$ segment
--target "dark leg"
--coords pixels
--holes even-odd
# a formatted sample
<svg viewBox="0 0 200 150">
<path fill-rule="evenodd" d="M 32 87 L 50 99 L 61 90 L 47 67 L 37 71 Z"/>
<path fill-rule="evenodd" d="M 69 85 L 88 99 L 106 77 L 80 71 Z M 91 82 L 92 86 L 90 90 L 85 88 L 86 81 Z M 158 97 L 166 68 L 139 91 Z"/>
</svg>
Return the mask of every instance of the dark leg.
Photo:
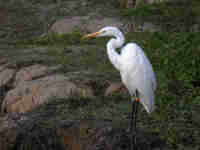
<svg viewBox="0 0 200 150">
<path fill-rule="evenodd" d="M 136 135 L 136 131 L 137 133 L 136 128 L 136 123 L 137 119 L 136 121 L 137 117 L 136 119 L 137 111 L 137 107 L 139 100 L 139 98 L 137 96 L 136 98 L 134 101 L 132 99 L 132 106 L 131 121 L 131 131 L 130 129 L 131 133 L 131 150 L 137 150 Z M 137 92 L 136 93 L 136 97 L 137 95 L 138 96 Z"/>
</svg>

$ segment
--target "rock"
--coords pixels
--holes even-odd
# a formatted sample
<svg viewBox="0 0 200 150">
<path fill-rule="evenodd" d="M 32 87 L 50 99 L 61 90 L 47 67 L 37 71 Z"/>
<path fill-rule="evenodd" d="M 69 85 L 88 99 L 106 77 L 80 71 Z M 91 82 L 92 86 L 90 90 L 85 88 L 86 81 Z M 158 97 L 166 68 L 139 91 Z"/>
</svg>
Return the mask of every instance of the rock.
<svg viewBox="0 0 200 150">
<path fill-rule="evenodd" d="M 102 18 L 97 19 L 93 19 L 89 21 L 88 22 L 88 23 L 86 27 L 86 30 L 89 32 L 93 32 L 97 31 L 102 28 L 106 26 L 115 26 L 120 28 L 121 27 L 123 23 L 117 18 L 111 17 L 113 18 L 109 17 L 104 17 Z"/>
<path fill-rule="evenodd" d="M 50 30 L 50 32 L 53 32 L 61 34 L 66 33 L 72 33 L 72 32 L 76 27 L 80 27 L 82 21 L 81 17 L 77 16 L 74 17 L 68 18 L 66 18 L 62 19 L 55 22 L 52 26 Z"/>
<path fill-rule="evenodd" d="M 11 118 L 7 115 L 3 117 L 0 117 L 0 135 L 1 133 L 0 140 L 0 148 L 1 150 L 5 150 L 10 148 L 13 146 L 11 146 L 12 144 L 10 143 L 14 143 L 16 141 L 16 137 L 17 135 L 16 130 L 17 122 L 15 121 L 16 117 L 15 118 L 13 117 Z M 17 119 L 19 119 L 18 117 Z"/>
<path fill-rule="evenodd" d="M 32 113 L 24 115 L 16 114 L 8 115 L 4 117 L 0 118 L 0 146 L 1 150 L 17 149 L 27 149 L 28 146 L 35 150 L 39 149 L 52 149 L 52 147 L 56 147 L 56 149 L 63 150 L 68 150 L 70 147 L 70 150 L 95 150 L 99 149 L 108 150 L 121 150 L 130 149 L 130 134 L 121 126 L 117 126 L 113 122 L 104 120 L 95 120 L 95 119 L 75 121 L 76 120 L 62 120 L 57 116 L 50 116 L 45 112 L 39 113 L 41 114 Z M 142 150 L 147 149 L 155 150 L 160 149 L 164 150 L 168 149 L 166 142 L 158 136 L 149 132 L 138 130 L 137 133 L 137 147 Z M 57 120 L 52 121 L 52 118 L 57 118 Z"/>
<path fill-rule="evenodd" d="M 0 65 L 4 64 L 8 62 L 8 59 L 4 57 L 5 58 L 1 58 L 0 61 Z"/>
<path fill-rule="evenodd" d="M 139 3 L 146 4 L 151 4 L 155 2 L 155 0 L 137 0 L 136 2 L 137 4 L 135 5 L 141 4 Z"/>
<path fill-rule="evenodd" d="M 134 20 L 129 20 L 128 24 L 127 21 L 128 20 L 121 20 L 118 18 L 112 17 L 105 17 L 99 16 L 94 18 L 93 16 L 85 16 L 81 17 L 79 16 L 75 16 L 77 17 L 66 18 L 59 20 L 53 24 L 50 30 L 50 32 L 52 32 L 61 34 L 72 33 L 76 27 L 77 28 L 83 33 L 83 34 L 97 31 L 102 28 L 106 26 L 115 26 L 119 28 L 125 33 L 129 32 L 136 31 L 136 22 L 135 24 Z M 145 31 L 156 32 L 161 31 L 161 27 L 150 22 L 144 22 L 139 28 L 140 31 Z"/>
<path fill-rule="evenodd" d="M 112 133 L 114 130 L 110 122 L 108 122 L 101 120 L 82 120 L 77 124 L 71 125 L 71 127 L 65 128 L 60 128 L 56 130 L 58 132 L 56 132 L 59 137 L 62 137 L 63 143 L 65 148 L 68 149 L 69 146 L 72 150 L 96 150 L 98 146 L 96 145 L 101 145 L 101 148 L 107 150 L 110 148 L 111 149 L 116 149 L 112 147 L 115 145 L 112 143 L 116 142 L 116 143 L 120 141 L 104 142 L 109 139 L 109 133 Z M 114 136 L 117 135 L 116 133 Z"/>
<path fill-rule="evenodd" d="M 200 30 L 200 25 L 199 24 L 195 24 L 191 26 L 190 31 L 191 32 L 199 32 Z"/>
<path fill-rule="evenodd" d="M 141 4 L 139 3 L 146 4 L 159 3 L 163 2 L 167 2 L 172 1 L 173 3 L 173 0 L 137 0 L 136 2 L 137 4 L 135 5 Z"/>
<path fill-rule="evenodd" d="M 1 72 L 7 68 L 8 68 L 9 64 L 0 64 L 0 72 Z"/>
<path fill-rule="evenodd" d="M 158 3 L 170 1 L 172 0 L 121 0 L 119 1 L 120 3 L 120 7 L 123 8 L 134 8 L 141 4 L 147 4 Z"/>
<path fill-rule="evenodd" d="M 161 31 L 161 27 L 158 25 L 156 25 L 150 22 L 145 22 L 138 28 L 142 31 L 146 31 L 153 32 L 157 32 Z"/>
<path fill-rule="evenodd" d="M 9 10 L 3 7 L 1 7 L 0 12 L 0 24 L 7 24 L 9 20 L 8 14 Z"/>
<path fill-rule="evenodd" d="M 40 77 L 45 76 L 48 72 L 48 67 L 43 65 L 37 64 L 35 65 L 29 66 L 21 69 L 21 70 L 17 72 L 15 79 L 14 86 L 15 86 L 19 83 L 21 83 L 25 81 L 30 81 Z"/>
<path fill-rule="evenodd" d="M 117 129 L 113 128 L 111 122 L 107 121 L 99 120 L 100 121 L 94 120 L 85 120 L 77 121 L 61 120 L 57 120 L 51 123 L 47 121 L 53 117 L 46 117 L 43 112 L 43 117 L 42 115 L 35 117 L 31 117 L 31 115 L 26 116 L 17 114 L 15 115 L 8 115 L 0 119 L 0 146 L 1 150 L 16 149 L 23 149 L 29 147 L 33 149 L 51 149 L 52 147 L 56 147 L 56 149 L 62 150 L 66 150 L 70 148 L 72 150 L 95 150 L 101 144 L 101 148 L 106 150 L 110 148 L 115 149 L 117 146 L 119 150 L 120 148 L 119 143 L 122 143 L 127 146 L 129 145 L 128 141 L 128 137 L 126 131 L 121 129 Z"/>
<path fill-rule="evenodd" d="M 5 97 L 5 98 L 2 104 L 2 111 L 7 112 L 18 112 L 23 113 L 29 111 L 30 111 L 35 108 L 36 108 L 42 104 L 47 103 L 52 97 L 63 98 L 67 98 L 75 96 L 82 97 L 90 97 L 90 98 L 94 97 L 94 95 L 92 89 L 88 87 L 83 85 L 80 87 L 81 86 L 77 86 L 72 82 L 68 81 L 68 78 L 63 75 L 50 75 L 39 79 L 28 81 L 19 82 L 16 87 L 15 89 L 9 91 Z"/>
<path fill-rule="evenodd" d="M 104 96 L 107 96 L 112 95 L 117 92 L 129 93 L 128 92 L 128 91 L 124 85 L 122 84 L 124 83 L 111 83 L 107 89 L 106 90 L 104 94 Z"/>
<path fill-rule="evenodd" d="M 88 32 L 92 32 L 96 31 L 105 26 L 111 25 L 119 27 L 123 24 L 122 23 L 118 18 L 110 17 L 98 17 L 94 18 L 91 16 L 85 16 L 79 17 L 81 16 L 74 16 L 76 17 L 66 18 L 65 18 L 61 20 L 56 21 L 52 26 L 50 30 L 50 32 L 58 33 L 61 34 L 68 33 L 72 33 L 76 27 L 77 28 L 81 30 L 79 31 Z"/>
<path fill-rule="evenodd" d="M 0 72 L 0 87 L 1 87 L 7 84 L 13 80 L 11 79 L 13 79 L 16 72 L 16 70 L 14 69 L 4 68 L 6 69 L 2 68 L 4 69 L 0 68 L 3 70 Z"/>
</svg>

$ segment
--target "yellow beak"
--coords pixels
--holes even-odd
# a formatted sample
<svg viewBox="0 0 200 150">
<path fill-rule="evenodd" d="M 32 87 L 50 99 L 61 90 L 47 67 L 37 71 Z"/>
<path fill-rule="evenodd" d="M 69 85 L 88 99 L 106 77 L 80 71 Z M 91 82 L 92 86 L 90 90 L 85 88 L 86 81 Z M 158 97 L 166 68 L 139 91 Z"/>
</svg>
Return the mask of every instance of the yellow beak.
<svg viewBox="0 0 200 150">
<path fill-rule="evenodd" d="M 82 39 L 88 38 L 95 37 L 101 33 L 99 32 L 93 32 L 95 33 L 88 34 L 82 37 Z"/>
</svg>

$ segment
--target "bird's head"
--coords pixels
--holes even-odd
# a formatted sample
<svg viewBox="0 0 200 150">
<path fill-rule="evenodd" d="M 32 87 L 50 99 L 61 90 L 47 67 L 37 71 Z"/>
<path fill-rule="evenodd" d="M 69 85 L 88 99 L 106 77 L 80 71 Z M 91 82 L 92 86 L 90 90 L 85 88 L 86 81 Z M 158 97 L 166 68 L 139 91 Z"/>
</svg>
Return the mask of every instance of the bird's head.
<svg viewBox="0 0 200 150">
<path fill-rule="evenodd" d="M 82 37 L 85 38 L 98 37 L 109 36 L 110 37 L 115 36 L 121 33 L 121 31 L 117 28 L 112 26 L 109 26 L 105 27 L 101 29 L 97 32 L 91 33 L 84 36 Z"/>
</svg>

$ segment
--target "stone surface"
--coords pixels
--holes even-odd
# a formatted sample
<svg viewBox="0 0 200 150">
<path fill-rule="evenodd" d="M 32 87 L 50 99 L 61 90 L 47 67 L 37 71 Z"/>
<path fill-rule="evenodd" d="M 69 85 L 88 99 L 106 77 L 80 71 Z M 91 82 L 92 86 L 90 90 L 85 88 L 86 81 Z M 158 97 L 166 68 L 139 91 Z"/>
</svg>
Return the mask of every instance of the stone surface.
<svg viewBox="0 0 200 150">
<path fill-rule="evenodd" d="M 0 117 L 0 150 L 17 149 L 26 149 L 27 147 L 31 147 L 31 149 L 51 149 L 55 147 L 60 150 L 95 150 L 99 149 L 106 150 L 121 150 L 130 149 L 130 134 L 126 130 L 121 127 L 116 127 L 113 122 L 104 120 L 82 120 L 78 121 L 72 120 L 59 120 L 59 119 L 49 122 L 52 118 L 57 116 L 49 116 L 44 112 L 39 115 L 35 113 L 23 115 L 19 114 L 11 115 L 11 114 L 4 117 Z M 137 129 L 137 139 L 138 143 L 137 145 L 138 149 L 143 150 L 149 149 L 154 150 L 162 149 L 163 150 L 167 150 L 166 142 L 160 139 L 157 135 L 146 132 Z"/>
<path fill-rule="evenodd" d="M 134 20 L 128 22 L 115 17 L 105 17 L 99 16 L 95 17 L 91 15 L 92 16 L 77 16 L 69 18 L 65 18 L 57 21 L 53 24 L 50 30 L 50 32 L 52 32 L 62 34 L 71 33 L 76 29 L 81 30 L 79 31 L 83 33 L 82 34 L 98 31 L 100 29 L 106 26 L 115 26 L 121 29 L 121 31 L 125 33 L 129 32 L 138 31 L 135 24 Z M 144 31 L 157 32 L 162 30 L 161 27 L 150 22 L 144 22 L 143 24 L 139 26 L 139 31 Z"/>
<path fill-rule="evenodd" d="M 120 4 L 120 7 L 123 8 L 134 8 L 141 4 L 147 4 L 158 3 L 163 2 L 170 1 L 172 0 L 119 0 Z"/>
<path fill-rule="evenodd" d="M 124 83 L 110 83 L 109 87 L 107 88 L 104 94 L 104 96 L 114 95 L 112 94 L 119 92 L 127 93 L 128 95 L 128 90 L 126 88 L 123 84 Z"/>
<path fill-rule="evenodd" d="M 8 59 L 4 57 L 5 58 L 0 58 L 0 65 L 4 64 L 8 62 Z"/>
<path fill-rule="evenodd" d="M 35 64 L 37 65 L 34 65 L 23 68 L 17 72 L 15 79 L 14 85 L 16 86 L 19 83 L 21 83 L 25 81 L 29 81 L 33 80 L 37 78 L 39 78 L 46 75 L 48 72 L 48 67 L 43 65 Z"/>
<path fill-rule="evenodd" d="M 17 124 L 15 120 L 16 119 L 9 118 L 9 116 L 7 115 L 3 117 L 0 117 L 0 135 L 1 133 L 0 140 L 0 149 L 3 150 L 9 149 L 11 145 L 12 142 L 13 144 L 16 140 L 16 136 L 17 136 L 16 132 L 16 128 Z"/>
<path fill-rule="evenodd" d="M 158 25 L 154 25 L 153 23 L 149 22 L 145 22 L 139 27 L 141 31 L 146 31 L 153 32 L 157 32 L 161 31 L 161 27 Z"/>
<path fill-rule="evenodd" d="M 15 89 L 9 91 L 5 97 L 2 104 L 2 111 L 5 112 L 18 112 L 23 113 L 31 110 L 49 101 L 51 97 L 63 98 L 67 98 L 75 96 L 82 97 L 93 97 L 94 95 L 92 90 L 88 87 L 84 86 L 80 87 L 69 81 L 68 82 L 68 78 L 62 75 L 51 75 L 38 79 L 29 81 L 25 81 L 17 84 L 16 88 L 13 88 Z"/>
<path fill-rule="evenodd" d="M 66 18 L 56 21 L 52 26 L 50 30 L 50 32 L 53 32 L 61 34 L 66 33 L 71 33 L 77 28 L 84 32 L 92 32 L 96 31 L 105 26 L 109 26 L 111 25 L 119 27 L 123 24 L 122 23 L 118 18 L 104 17 L 97 17 L 97 18 L 90 16 L 85 16 L 79 17 L 81 16 L 76 16 L 74 17 Z"/>
<path fill-rule="evenodd" d="M 95 150 L 99 144 L 102 148 L 107 150 L 116 148 L 117 143 L 123 142 L 128 146 L 128 142 L 123 141 L 127 141 L 127 136 L 122 136 L 125 135 L 125 130 L 121 130 L 124 132 L 119 132 L 120 131 L 115 129 L 111 126 L 111 122 L 107 122 L 102 120 L 85 120 L 77 121 L 57 120 L 56 122 L 50 123 L 48 121 L 51 117 L 49 118 L 45 117 L 46 115 L 34 117 L 17 114 L 13 115 L 7 115 L 4 117 L 0 117 L 0 150 L 17 149 L 22 149 L 28 146 L 34 149 L 52 149 L 52 146 L 60 150 L 68 150 L 69 148 L 72 150 Z M 116 137 L 120 135 L 121 138 L 110 138 L 112 137 Z M 44 126 L 40 123 L 42 122 L 47 124 Z M 119 141 L 123 138 L 126 140 Z M 54 127 L 56 123 L 56 128 Z"/>
<path fill-rule="evenodd" d="M 10 83 L 12 79 L 13 79 L 16 72 L 16 70 L 14 69 L 4 68 L 6 69 L 3 68 L 0 73 L 0 87 L 1 87 L 9 83 L 9 81 Z"/>
<path fill-rule="evenodd" d="M 109 17 L 102 17 L 104 18 L 94 19 L 90 20 L 92 21 L 88 21 L 88 23 L 86 27 L 86 30 L 90 32 L 94 32 L 97 31 L 102 28 L 106 26 L 115 26 L 120 28 L 121 27 L 123 23 L 117 18 L 111 17 L 113 18 Z"/>
<path fill-rule="evenodd" d="M 6 24 L 8 21 L 8 14 L 9 10 L 5 8 L 2 7 L 0 10 L 0 24 Z"/>
<path fill-rule="evenodd" d="M 9 65 L 10 64 L 0 64 L 0 72 L 1 72 L 6 69 Z"/>
<path fill-rule="evenodd" d="M 82 17 L 76 16 L 74 17 L 66 18 L 56 21 L 52 26 L 50 30 L 50 32 L 53 32 L 61 34 L 64 33 L 72 33 L 72 32 L 76 27 L 80 27 L 83 20 L 83 19 L 80 18 Z"/>
</svg>

